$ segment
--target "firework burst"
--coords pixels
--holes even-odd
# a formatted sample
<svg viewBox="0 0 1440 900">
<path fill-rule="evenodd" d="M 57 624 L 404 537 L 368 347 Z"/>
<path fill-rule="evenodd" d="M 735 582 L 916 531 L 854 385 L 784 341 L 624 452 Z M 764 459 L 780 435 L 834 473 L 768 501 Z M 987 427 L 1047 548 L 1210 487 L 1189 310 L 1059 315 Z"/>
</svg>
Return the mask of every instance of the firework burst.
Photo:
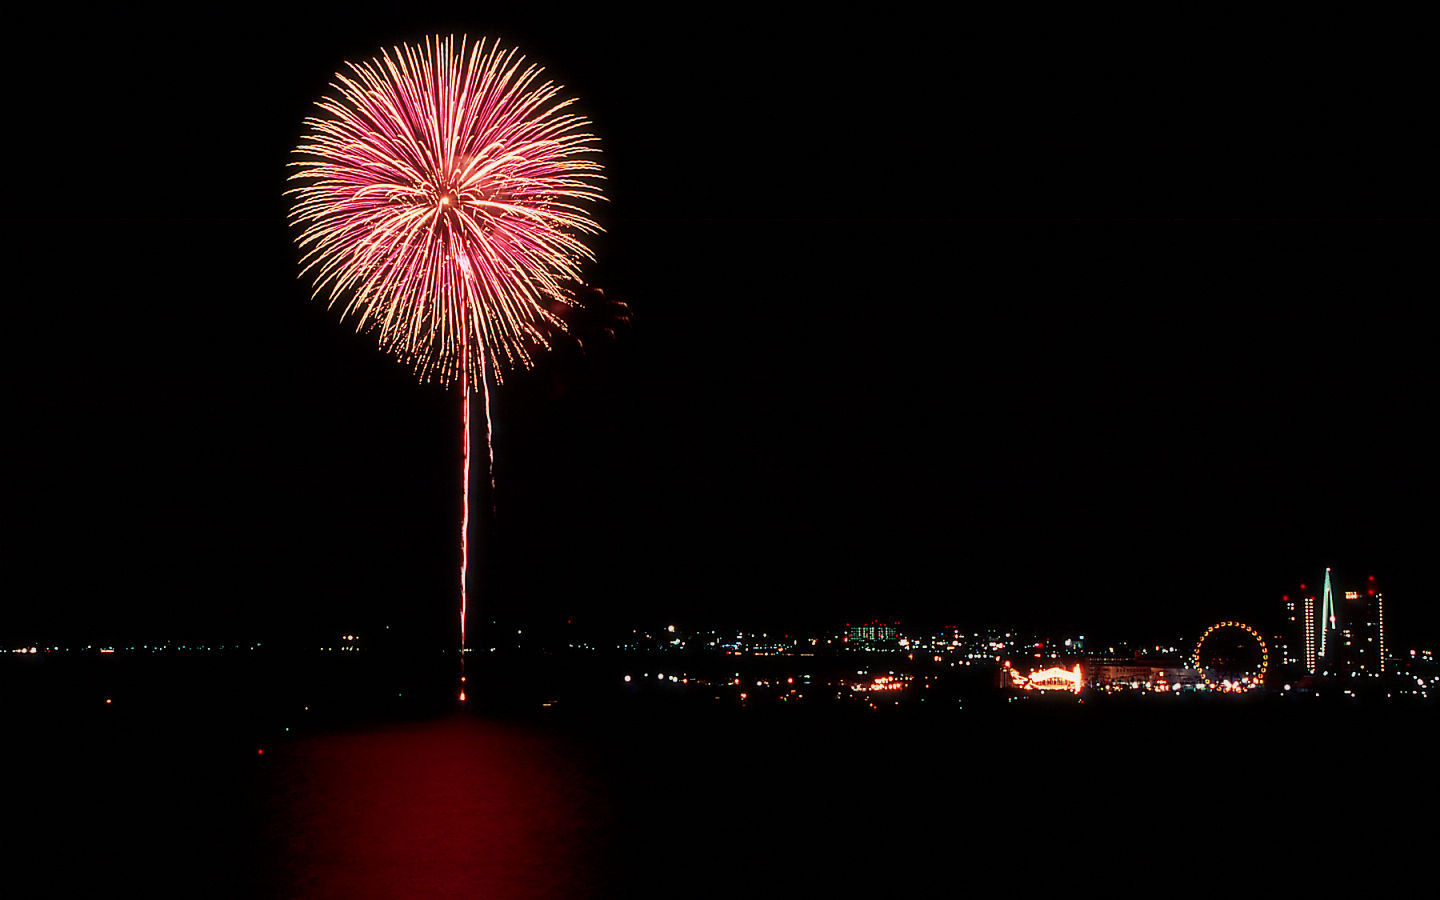
<svg viewBox="0 0 1440 900">
<path fill-rule="evenodd" d="M 551 309 L 574 303 L 567 283 L 580 282 L 580 264 L 592 256 L 582 238 L 599 231 L 587 208 L 602 199 L 596 141 L 583 117 L 565 111 L 573 101 L 560 98 L 561 86 L 540 79 L 543 70 L 497 45 L 435 38 L 420 46 L 401 45 L 336 77 L 333 94 L 317 102 L 322 114 L 306 119 L 307 132 L 296 151 L 291 219 L 298 229 L 304 275 L 360 330 L 376 331 L 382 348 L 412 365 L 421 379 L 484 385 L 487 370 L 498 381 L 509 368 L 532 365 L 531 349 L 545 346 L 565 324 Z"/>
<path fill-rule="evenodd" d="M 473 390 L 482 395 L 493 497 L 493 458 L 488 391 L 490 377 L 498 383 L 509 368 L 532 366 L 534 350 L 546 348 L 566 324 L 554 311 L 574 304 L 582 262 L 593 258 L 583 238 L 600 231 L 588 208 L 601 200 L 597 141 L 557 84 L 541 80 L 542 69 L 496 44 L 436 37 L 420 45 L 400 45 L 335 77 L 333 92 L 316 103 L 322 113 L 305 119 L 305 134 L 295 152 L 291 216 L 302 255 L 302 272 L 356 330 L 377 333 L 381 348 L 411 365 L 421 379 L 460 386 L 462 400 L 463 441 L 460 639 L 463 666 L 467 599 L 470 427 L 469 397 Z"/>
</svg>

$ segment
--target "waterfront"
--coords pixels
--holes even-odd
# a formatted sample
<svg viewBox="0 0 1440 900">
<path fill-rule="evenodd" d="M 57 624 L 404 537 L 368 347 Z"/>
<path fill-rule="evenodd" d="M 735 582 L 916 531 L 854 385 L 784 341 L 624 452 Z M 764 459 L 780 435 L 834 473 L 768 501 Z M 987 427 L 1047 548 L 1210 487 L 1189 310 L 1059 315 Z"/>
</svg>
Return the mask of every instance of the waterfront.
<svg viewBox="0 0 1440 900">
<path fill-rule="evenodd" d="M 287 692 L 244 663 L 207 688 L 198 678 L 131 679 L 154 696 L 79 708 L 53 696 L 7 697 L 20 713 L 7 737 L 8 814 L 26 833 L 7 847 L 7 873 L 64 894 L 84 886 L 142 885 L 151 896 L 432 897 L 691 897 L 806 890 L 834 896 L 889 896 L 899 890 L 1070 895 L 1320 889 L 1419 872 L 1432 825 L 1408 825 L 1414 814 L 1434 816 L 1433 711 L 1408 707 L 1296 707 L 1255 701 L 1157 704 L 1133 698 L 1085 704 L 1025 703 L 918 716 L 899 708 L 696 706 L 621 692 L 612 704 L 452 708 L 436 693 L 384 703 L 353 667 L 337 672 L 332 659 L 312 672 L 309 697 Z M 1330 851 L 1346 855 L 1343 868 L 1319 864 Z M 340 703 L 347 678 L 358 695 Z M 171 676 L 197 675 L 171 663 Z"/>
</svg>

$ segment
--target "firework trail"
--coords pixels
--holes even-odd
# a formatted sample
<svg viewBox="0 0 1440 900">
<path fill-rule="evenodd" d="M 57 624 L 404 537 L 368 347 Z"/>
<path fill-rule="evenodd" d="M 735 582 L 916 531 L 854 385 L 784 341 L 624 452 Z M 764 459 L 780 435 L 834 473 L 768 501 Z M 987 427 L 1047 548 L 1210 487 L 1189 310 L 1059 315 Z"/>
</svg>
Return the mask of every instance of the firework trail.
<svg viewBox="0 0 1440 900">
<path fill-rule="evenodd" d="M 302 273 L 357 330 L 376 333 L 380 347 L 410 365 L 422 381 L 458 385 L 462 398 L 463 450 L 460 588 L 462 682 L 466 639 L 469 502 L 470 394 L 476 389 L 482 398 L 492 499 L 494 494 L 494 462 L 489 391 L 491 377 L 498 385 L 507 370 L 527 366 L 567 326 L 557 311 L 574 305 L 581 264 L 593 257 L 583 239 L 600 231 L 588 208 L 603 199 L 597 140 L 554 82 L 541 81 L 542 69 L 496 44 L 436 36 L 419 45 L 400 45 L 337 75 L 295 151 L 291 219 L 302 255 Z"/>
</svg>

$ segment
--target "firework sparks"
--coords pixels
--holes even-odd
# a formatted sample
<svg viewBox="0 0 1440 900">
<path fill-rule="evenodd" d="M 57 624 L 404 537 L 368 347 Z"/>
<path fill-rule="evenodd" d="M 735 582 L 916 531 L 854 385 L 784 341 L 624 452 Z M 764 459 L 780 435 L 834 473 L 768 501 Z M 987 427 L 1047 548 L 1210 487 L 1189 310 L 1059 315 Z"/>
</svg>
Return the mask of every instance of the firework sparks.
<svg viewBox="0 0 1440 900">
<path fill-rule="evenodd" d="M 397 47 L 336 76 L 332 93 L 316 103 L 322 113 L 305 119 L 306 132 L 296 151 L 291 219 L 302 255 L 302 272 L 356 330 L 376 333 L 381 348 L 411 365 L 421 380 L 458 385 L 462 396 L 463 452 L 460 586 L 462 667 L 466 639 L 470 433 L 469 394 L 477 388 L 484 404 L 489 471 L 494 488 L 489 399 L 490 377 L 499 383 L 508 369 L 533 365 L 533 352 L 545 349 L 566 324 L 554 311 L 576 304 L 568 285 L 579 284 L 581 263 L 593 258 L 583 239 L 599 231 L 588 207 L 602 200 L 597 142 L 583 117 L 567 111 L 572 101 L 513 49 L 448 37 Z"/>
</svg>

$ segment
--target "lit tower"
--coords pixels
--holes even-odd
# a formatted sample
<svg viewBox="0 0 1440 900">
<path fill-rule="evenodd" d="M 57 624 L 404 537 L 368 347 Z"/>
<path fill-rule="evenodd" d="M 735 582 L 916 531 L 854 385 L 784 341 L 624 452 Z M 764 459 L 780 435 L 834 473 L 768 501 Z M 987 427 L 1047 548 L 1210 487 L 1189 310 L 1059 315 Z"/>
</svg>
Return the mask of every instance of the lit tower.
<svg viewBox="0 0 1440 900">
<path fill-rule="evenodd" d="M 1307 585 L 1301 583 L 1298 595 L 1282 595 L 1285 617 L 1283 632 L 1278 641 L 1282 657 L 1281 661 L 1284 668 L 1313 673 L 1315 660 L 1314 607 L 1314 595 L 1308 593 Z"/>
<path fill-rule="evenodd" d="M 1320 628 L 1320 646 L 1319 655 L 1322 659 L 1326 657 L 1328 642 L 1327 637 L 1328 633 L 1335 630 L 1337 623 L 1331 585 L 1330 568 L 1327 567 L 1326 572 L 1323 593 Z"/>
<path fill-rule="evenodd" d="M 1313 674 L 1316 666 L 1315 617 L 1315 604 L 1313 595 L 1306 595 L 1304 599 L 1304 620 L 1305 668 L 1307 672 Z"/>
</svg>

